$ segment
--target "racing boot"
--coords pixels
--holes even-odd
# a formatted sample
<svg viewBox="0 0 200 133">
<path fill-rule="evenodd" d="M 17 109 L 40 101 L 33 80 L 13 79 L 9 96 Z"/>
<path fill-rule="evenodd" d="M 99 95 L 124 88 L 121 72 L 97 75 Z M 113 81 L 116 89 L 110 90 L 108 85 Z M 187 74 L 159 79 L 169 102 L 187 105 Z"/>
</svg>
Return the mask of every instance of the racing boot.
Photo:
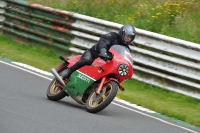
<svg viewBox="0 0 200 133">
<path fill-rule="evenodd" d="M 72 73 L 71 69 L 69 68 L 65 69 L 63 72 L 62 70 L 61 76 L 64 81 L 66 78 L 70 78 L 69 77 Z"/>
</svg>

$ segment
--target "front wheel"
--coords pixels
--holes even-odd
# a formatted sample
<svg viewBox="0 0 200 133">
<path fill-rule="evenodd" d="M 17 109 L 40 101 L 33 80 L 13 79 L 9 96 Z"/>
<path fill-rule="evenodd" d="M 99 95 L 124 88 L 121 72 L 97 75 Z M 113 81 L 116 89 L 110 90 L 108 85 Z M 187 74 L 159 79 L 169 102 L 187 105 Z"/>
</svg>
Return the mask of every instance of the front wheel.
<svg viewBox="0 0 200 133">
<path fill-rule="evenodd" d="M 113 81 L 111 81 L 107 83 L 108 84 L 103 85 L 103 88 L 100 94 L 96 94 L 96 90 L 95 88 L 93 92 L 91 92 L 91 93 L 87 100 L 86 104 L 86 108 L 88 112 L 92 113 L 96 113 L 102 110 L 108 106 L 112 101 L 116 95 L 118 90 L 118 86 L 119 87 L 117 83 Z"/>
<path fill-rule="evenodd" d="M 64 89 L 60 88 L 57 84 L 59 84 L 57 80 L 54 78 L 50 84 L 47 90 L 46 94 L 49 100 L 56 101 L 60 100 L 66 96 L 67 96 L 67 94 Z"/>
</svg>

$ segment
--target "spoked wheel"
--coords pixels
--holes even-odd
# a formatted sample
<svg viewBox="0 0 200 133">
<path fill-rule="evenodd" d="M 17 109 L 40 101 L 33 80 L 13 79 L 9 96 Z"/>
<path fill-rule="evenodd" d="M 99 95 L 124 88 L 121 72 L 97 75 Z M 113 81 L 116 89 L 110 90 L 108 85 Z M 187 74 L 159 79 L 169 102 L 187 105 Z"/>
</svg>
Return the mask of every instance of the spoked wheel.
<svg viewBox="0 0 200 133">
<path fill-rule="evenodd" d="M 46 93 L 49 100 L 57 101 L 65 97 L 67 94 L 64 89 L 61 88 L 57 85 L 59 84 L 55 78 L 54 78 L 50 84 L 48 88 Z"/>
<path fill-rule="evenodd" d="M 102 110 L 108 106 L 112 101 L 116 95 L 118 90 L 118 86 L 119 87 L 117 83 L 113 81 L 111 81 L 109 82 L 103 86 L 103 88 L 100 94 L 96 94 L 96 89 L 91 93 L 86 103 L 86 108 L 88 112 L 92 113 L 96 113 Z"/>
</svg>

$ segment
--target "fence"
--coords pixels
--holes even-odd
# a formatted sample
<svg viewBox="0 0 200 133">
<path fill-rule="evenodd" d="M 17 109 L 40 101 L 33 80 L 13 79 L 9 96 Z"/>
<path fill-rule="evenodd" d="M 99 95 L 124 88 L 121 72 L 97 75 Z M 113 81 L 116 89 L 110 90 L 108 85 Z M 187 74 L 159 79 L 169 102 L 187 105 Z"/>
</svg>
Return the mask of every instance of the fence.
<svg viewBox="0 0 200 133">
<path fill-rule="evenodd" d="M 36 4 L 32 4 L 22 0 L 5 0 L 0 2 L 0 24 L 4 34 L 13 38 L 19 41 L 23 41 L 35 44 L 40 44 L 58 49 L 64 51 L 69 50 L 78 53 L 83 53 L 87 49 L 93 46 L 98 40 L 101 35 L 111 31 L 117 32 L 122 25 L 120 24 L 107 21 L 71 12 L 51 8 Z M 133 57 L 134 74 L 132 78 L 153 85 L 198 99 L 200 99 L 200 45 L 182 40 L 143 30 L 136 28 L 137 34 L 136 38 L 131 46 L 132 57 Z"/>
</svg>

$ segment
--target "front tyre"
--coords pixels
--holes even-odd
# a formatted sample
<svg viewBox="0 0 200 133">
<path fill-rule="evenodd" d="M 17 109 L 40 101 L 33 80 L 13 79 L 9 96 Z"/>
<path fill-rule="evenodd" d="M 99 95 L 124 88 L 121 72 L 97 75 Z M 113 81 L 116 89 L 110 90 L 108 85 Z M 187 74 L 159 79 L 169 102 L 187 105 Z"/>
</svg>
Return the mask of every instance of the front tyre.
<svg viewBox="0 0 200 133">
<path fill-rule="evenodd" d="M 51 82 L 47 90 L 46 94 L 49 100 L 56 101 L 60 100 L 66 96 L 67 94 L 64 89 L 61 88 L 56 85 L 59 84 L 57 80 L 54 78 Z"/>
<path fill-rule="evenodd" d="M 87 100 L 86 105 L 86 110 L 91 113 L 96 113 L 102 110 L 108 106 L 112 101 L 115 97 L 117 93 L 118 89 L 118 83 L 117 83 L 113 81 L 110 81 L 104 85 L 103 84 L 103 88 L 100 94 L 96 94 L 96 89 L 94 89 L 94 92 L 93 90 Z"/>
</svg>

